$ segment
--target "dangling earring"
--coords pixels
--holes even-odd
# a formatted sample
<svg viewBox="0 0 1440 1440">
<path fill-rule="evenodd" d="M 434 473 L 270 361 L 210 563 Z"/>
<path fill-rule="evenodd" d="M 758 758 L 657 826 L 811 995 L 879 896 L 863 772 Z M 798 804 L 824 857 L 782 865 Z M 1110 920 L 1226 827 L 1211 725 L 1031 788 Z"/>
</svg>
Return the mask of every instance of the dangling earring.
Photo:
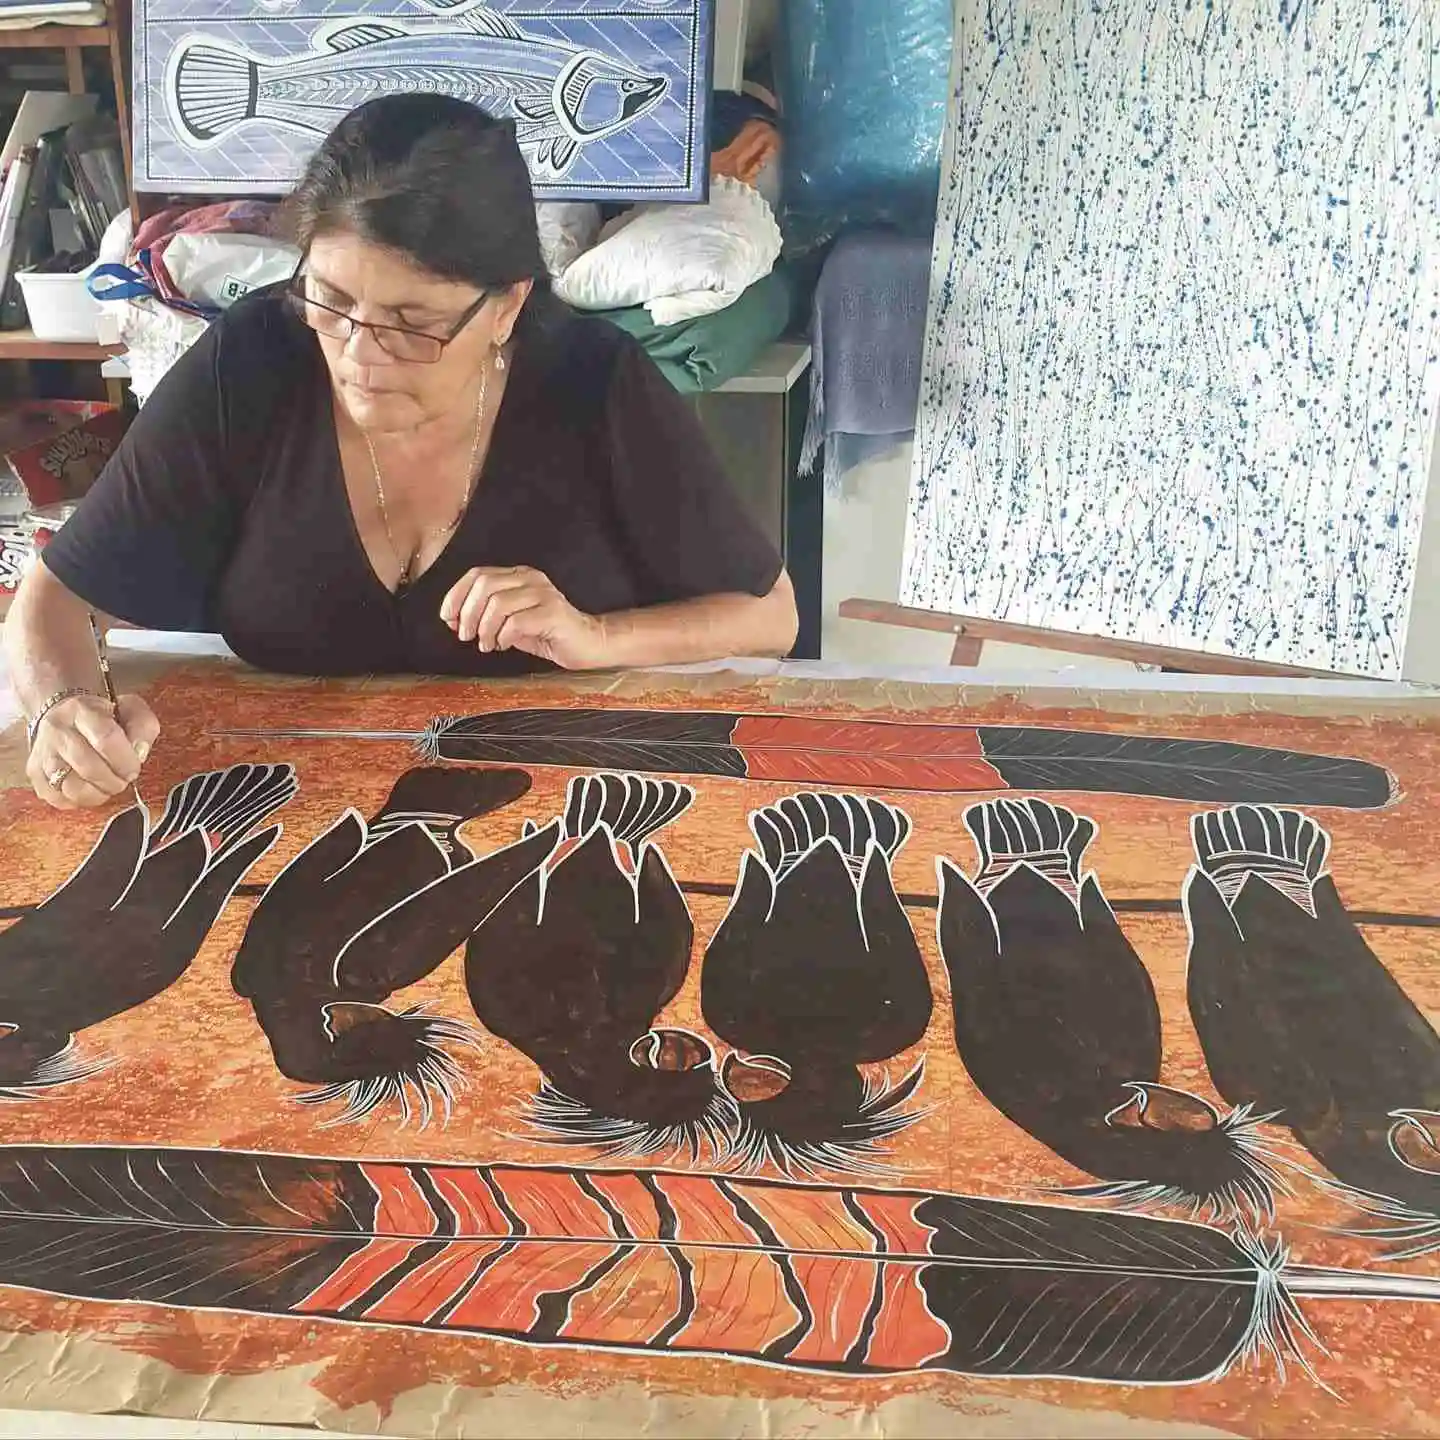
<svg viewBox="0 0 1440 1440">
<path fill-rule="evenodd" d="M 506 361 L 504 353 L 504 346 L 508 341 L 508 336 L 507 339 L 499 343 L 496 348 L 494 367 L 497 372 L 503 372 L 506 368 Z"/>
</svg>

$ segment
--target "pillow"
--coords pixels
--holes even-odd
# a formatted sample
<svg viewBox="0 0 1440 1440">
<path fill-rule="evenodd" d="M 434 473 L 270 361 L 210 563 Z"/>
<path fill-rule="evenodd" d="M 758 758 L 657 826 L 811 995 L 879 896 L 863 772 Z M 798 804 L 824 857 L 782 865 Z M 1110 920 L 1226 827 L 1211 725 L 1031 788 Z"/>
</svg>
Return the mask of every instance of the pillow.
<svg viewBox="0 0 1440 1440">
<path fill-rule="evenodd" d="M 573 261 L 555 283 L 556 294 L 579 310 L 605 310 L 645 304 L 656 324 L 672 324 L 723 309 L 755 282 L 771 272 L 782 246 L 780 231 L 769 205 L 754 189 L 726 176 L 712 179 L 710 202 L 704 205 L 662 204 L 640 205 L 603 229 L 599 243 Z"/>
</svg>

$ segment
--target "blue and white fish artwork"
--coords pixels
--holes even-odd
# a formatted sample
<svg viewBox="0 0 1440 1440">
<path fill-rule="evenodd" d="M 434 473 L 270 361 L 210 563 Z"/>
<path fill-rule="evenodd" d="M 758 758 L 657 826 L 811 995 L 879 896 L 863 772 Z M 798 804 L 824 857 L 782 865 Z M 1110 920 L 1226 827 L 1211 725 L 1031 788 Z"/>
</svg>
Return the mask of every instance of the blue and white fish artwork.
<svg viewBox="0 0 1440 1440">
<path fill-rule="evenodd" d="M 514 123 L 540 199 L 697 202 L 708 194 L 708 121 L 715 0 L 319 0 L 135 0 L 134 31 L 136 188 L 148 192 L 281 194 L 297 179 L 314 148 L 346 113 L 367 100 L 390 93 L 437 92 L 471 101 Z"/>
</svg>

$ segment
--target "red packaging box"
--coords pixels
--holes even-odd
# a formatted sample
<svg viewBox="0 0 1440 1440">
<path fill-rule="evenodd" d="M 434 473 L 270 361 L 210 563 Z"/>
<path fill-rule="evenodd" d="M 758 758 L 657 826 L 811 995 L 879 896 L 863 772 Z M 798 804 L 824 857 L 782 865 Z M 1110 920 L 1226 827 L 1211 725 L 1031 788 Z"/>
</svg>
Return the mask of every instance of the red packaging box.
<svg viewBox="0 0 1440 1440">
<path fill-rule="evenodd" d="M 94 401 L 37 400 L 19 402 L 0 412 L 0 454 L 24 488 L 31 509 L 42 509 L 78 499 L 87 491 L 113 453 L 128 425 L 128 417 L 117 407 Z"/>
</svg>

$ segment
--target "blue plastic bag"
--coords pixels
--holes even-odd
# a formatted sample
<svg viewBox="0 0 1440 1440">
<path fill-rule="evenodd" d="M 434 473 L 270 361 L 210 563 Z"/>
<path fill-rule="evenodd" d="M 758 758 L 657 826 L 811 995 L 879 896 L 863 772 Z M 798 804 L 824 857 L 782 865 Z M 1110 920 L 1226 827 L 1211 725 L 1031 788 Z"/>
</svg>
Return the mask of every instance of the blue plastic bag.
<svg viewBox="0 0 1440 1440">
<path fill-rule="evenodd" d="M 792 254 L 814 249 L 845 229 L 885 226 L 923 235 L 933 229 L 938 199 L 941 153 L 949 98 L 953 32 L 953 0 L 785 0 L 776 45 L 777 77 L 785 124 L 783 229 Z"/>
</svg>

